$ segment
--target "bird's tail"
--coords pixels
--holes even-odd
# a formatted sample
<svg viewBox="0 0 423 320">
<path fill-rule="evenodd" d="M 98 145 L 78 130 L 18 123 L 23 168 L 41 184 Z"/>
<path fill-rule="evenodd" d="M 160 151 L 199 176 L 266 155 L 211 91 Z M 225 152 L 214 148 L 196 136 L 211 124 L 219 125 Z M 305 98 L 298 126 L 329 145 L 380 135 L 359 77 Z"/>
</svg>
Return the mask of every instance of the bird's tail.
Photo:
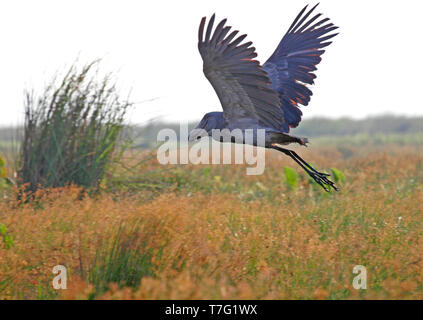
<svg viewBox="0 0 423 320">
<path fill-rule="evenodd" d="M 271 140 L 273 144 L 287 145 L 291 143 L 297 143 L 306 147 L 309 142 L 308 138 L 295 136 L 285 133 L 279 132 L 281 133 L 273 133 L 272 136 Z"/>
</svg>

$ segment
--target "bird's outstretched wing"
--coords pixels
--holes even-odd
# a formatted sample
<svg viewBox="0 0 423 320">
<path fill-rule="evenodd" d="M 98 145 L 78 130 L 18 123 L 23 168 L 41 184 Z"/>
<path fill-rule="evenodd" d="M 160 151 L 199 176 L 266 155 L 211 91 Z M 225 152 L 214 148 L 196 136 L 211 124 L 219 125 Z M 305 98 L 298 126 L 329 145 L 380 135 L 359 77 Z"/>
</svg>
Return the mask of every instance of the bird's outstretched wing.
<svg viewBox="0 0 423 320">
<path fill-rule="evenodd" d="M 257 55 L 251 41 L 241 44 L 246 35 L 242 35 L 236 38 L 238 31 L 230 32 L 231 27 L 225 25 L 226 19 L 222 20 L 216 27 L 212 35 L 215 14 L 209 21 L 204 36 L 206 17 L 202 18 L 199 28 L 199 39 L 198 46 L 203 62 L 203 72 L 212 85 L 218 96 L 224 112 L 224 116 L 229 125 L 233 123 L 240 127 L 244 124 L 247 126 L 253 123 L 280 129 L 284 123 L 282 110 L 278 93 L 271 88 L 269 79 L 257 61 L 253 60 Z"/>
<path fill-rule="evenodd" d="M 283 132 L 289 132 L 290 127 L 296 127 L 301 120 L 302 113 L 297 104 L 308 105 L 312 92 L 305 84 L 314 84 L 313 79 L 316 77 L 313 71 L 317 70 L 316 66 L 321 60 L 321 56 L 325 51 L 321 49 L 332 43 L 328 40 L 338 34 L 328 34 L 337 28 L 326 18 L 319 20 L 321 14 L 317 14 L 309 18 L 316 6 L 305 13 L 307 6 L 302 9 L 284 36 L 273 54 L 266 62 L 263 66 L 271 82 L 271 87 L 279 93 L 282 107 L 285 118 L 285 122 L 283 128 Z"/>
</svg>

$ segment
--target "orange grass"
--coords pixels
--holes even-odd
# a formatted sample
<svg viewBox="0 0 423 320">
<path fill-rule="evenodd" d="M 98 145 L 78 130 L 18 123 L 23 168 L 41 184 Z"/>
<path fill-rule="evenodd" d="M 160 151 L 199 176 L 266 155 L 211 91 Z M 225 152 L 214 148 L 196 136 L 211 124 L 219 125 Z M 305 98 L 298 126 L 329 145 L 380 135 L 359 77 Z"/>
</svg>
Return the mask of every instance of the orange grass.
<svg viewBox="0 0 423 320">
<path fill-rule="evenodd" d="M 131 190 L 104 192 L 94 197 L 80 199 L 80 189 L 73 187 L 39 192 L 37 202 L 18 204 L 11 197 L 0 200 L 0 222 L 6 226 L 15 243 L 9 249 L 0 241 L 0 299 L 312 299 L 423 299 L 423 193 L 422 150 L 411 147 L 391 147 L 375 152 L 365 149 L 355 149 L 353 157 L 345 160 L 338 148 L 301 148 L 301 155 L 321 169 L 335 167 L 344 173 L 346 180 L 339 193 L 327 194 L 309 185 L 302 172 L 299 187 L 291 192 L 284 183 L 282 167 L 288 165 L 297 169 L 291 161 L 274 152 L 268 152 L 266 172 L 260 176 L 245 176 L 245 166 L 210 166 L 210 171 L 204 175 L 206 166 L 175 166 L 167 168 L 157 164 L 156 160 L 148 161 L 135 172 L 126 178 L 141 181 L 137 192 L 135 183 Z M 106 264 L 120 263 L 106 258 L 115 243 L 121 249 L 147 257 L 147 272 L 138 285 L 127 286 L 117 283 L 102 283 L 103 289 L 99 289 L 92 276 L 93 272 Z M 68 290 L 54 290 L 52 267 L 58 264 L 66 265 L 68 272 Z M 355 290 L 352 286 L 354 265 L 366 265 L 368 275 L 367 290 Z M 162 169 L 153 176 L 144 175 Z M 119 242 L 114 241 L 119 233 Z"/>
</svg>

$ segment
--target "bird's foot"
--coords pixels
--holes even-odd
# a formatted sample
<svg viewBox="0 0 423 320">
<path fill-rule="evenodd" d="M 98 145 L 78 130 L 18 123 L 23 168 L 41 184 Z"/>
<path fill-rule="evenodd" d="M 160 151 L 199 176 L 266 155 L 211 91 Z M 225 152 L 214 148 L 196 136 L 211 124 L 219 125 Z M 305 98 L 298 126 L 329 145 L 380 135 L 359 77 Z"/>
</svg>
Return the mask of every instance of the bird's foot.
<svg viewBox="0 0 423 320">
<path fill-rule="evenodd" d="M 327 173 L 320 172 L 315 169 L 309 164 L 300 157 L 293 151 L 291 151 L 293 156 L 297 158 L 297 159 L 301 163 L 299 163 L 311 178 L 322 187 L 325 191 L 329 192 L 332 187 L 335 191 L 339 191 L 338 190 L 334 183 L 330 180 L 327 178 L 331 175 Z"/>
<path fill-rule="evenodd" d="M 335 191 L 339 191 L 338 190 L 334 183 L 327 178 L 330 176 L 329 174 L 320 172 L 315 169 L 308 163 L 304 160 L 295 152 L 291 150 L 281 148 L 272 144 L 272 148 L 284 153 L 289 156 L 303 168 L 310 177 L 326 191 L 329 192 L 332 187 Z"/>
<path fill-rule="evenodd" d="M 315 169 L 310 166 L 306 170 L 306 171 L 310 177 L 326 191 L 329 192 L 331 187 L 332 188 L 336 191 L 338 191 L 337 187 L 335 185 L 332 181 L 328 179 L 329 174 L 316 171 Z M 312 170 L 308 169 L 311 168 Z"/>
</svg>

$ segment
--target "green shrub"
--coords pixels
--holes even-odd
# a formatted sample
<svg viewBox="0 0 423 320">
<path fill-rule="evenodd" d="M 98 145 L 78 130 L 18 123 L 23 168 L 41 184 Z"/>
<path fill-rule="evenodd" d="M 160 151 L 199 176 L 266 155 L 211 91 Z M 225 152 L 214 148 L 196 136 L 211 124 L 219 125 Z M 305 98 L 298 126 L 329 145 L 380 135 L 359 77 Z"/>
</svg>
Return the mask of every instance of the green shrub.
<svg viewBox="0 0 423 320">
<path fill-rule="evenodd" d="M 341 182 L 341 183 L 345 182 L 345 177 L 343 173 L 339 170 L 335 168 L 331 168 L 331 171 L 335 181 L 335 183 Z"/>
<path fill-rule="evenodd" d="M 7 177 L 7 174 L 5 165 L 5 161 L 0 156 L 0 189 L 3 189 L 7 187 L 9 183 L 9 181 Z"/>
<path fill-rule="evenodd" d="M 0 178 L 6 179 L 4 178 L 6 178 L 6 173 L 5 162 L 0 156 Z"/>
<path fill-rule="evenodd" d="M 123 118 L 130 103 L 120 100 L 115 87 L 111 82 L 110 75 L 98 80 L 98 74 L 92 69 L 99 62 L 95 61 L 79 69 L 73 65 L 58 85 L 54 79 L 40 96 L 36 97 L 33 92 L 26 91 L 24 136 L 20 154 L 20 168 L 17 175 L 21 184 L 27 184 L 28 191 L 34 191 L 39 187 L 59 187 L 71 184 L 87 187 L 97 187 L 111 159 L 123 126 Z"/>
<path fill-rule="evenodd" d="M 7 227 L 4 225 L 0 223 L 0 235 L 3 237 L 3 241 L 7 249 L 10 249 L 13 245 L 14 244 L 13 240 L 11 236 L 7 231 Z"/>
<path fill-rule="evenodd" d="M 297 172 L 293 169 L 289 167 L 285 166 L 284 169 L 286 183 L 289 189 L 292 189 L 296 187 L 298 183 L 298 177 Z"/>
</svg>

